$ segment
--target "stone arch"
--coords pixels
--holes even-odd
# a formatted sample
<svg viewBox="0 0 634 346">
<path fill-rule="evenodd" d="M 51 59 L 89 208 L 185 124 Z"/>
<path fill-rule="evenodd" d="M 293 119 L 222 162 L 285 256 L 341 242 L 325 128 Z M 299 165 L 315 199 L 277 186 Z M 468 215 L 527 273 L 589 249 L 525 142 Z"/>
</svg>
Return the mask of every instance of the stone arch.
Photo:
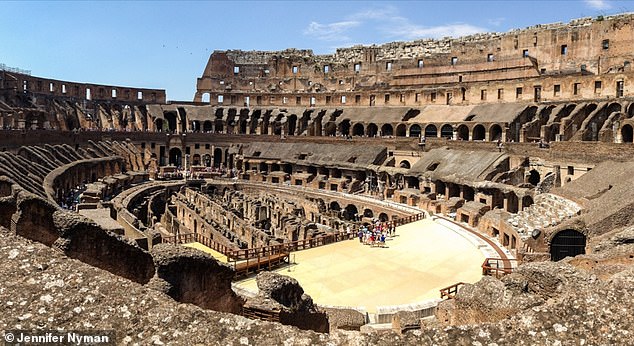
<svg viewBox="0 0 634 346">
<path fill-rule="evenodd" d="M 399 167 L 402 168 L 410 169 L 411 167 L 411 165 L 409 161 L 407 160 L 403 160 L 399 163 Z"/>
<path fill-rule="evenodd" d="M 192 157 L 192 162 L 190 163 L 194 166 L 197 166 L 201 165 L 201 156 L 198 154 L 194 154 Z"/>
<path fill-rule="evenodd" d="M 210 167 L 212 163 L 211 155 L 210 154 L 207 154 L 203 155 L 203 165 L 206 167 Z"/>
<path fill-rule="evenodd" d="M 479 124 L 475 126 L 472 131 L 472 139 L 475 140 L 485 140 L 486 136 L 486 131 L 483 125 Z"/>
<path fill-rule="evenodd" d="M 341 211 L 341 208 L 338 202 L 336 201 L 332 201 L 329 205 L 329 209 L 333 211 Z"/>
<path fill-rule="evenodd" d="M 541 181 L 541 177 L 538 171 L 534 169 L 529 171 L 529 175 L 528 180 L 529 183 L 535 186 Z"/>
<path fill-rule="evenodd" d="M 358 215 L 358 211 L 357 207 L 353 204 L 348 204 L 343 211 L 343 213 L 342 217 L 346 220 L 350 221 L 355 219 Z"/>
<path fill-rule="evenodd" d="M 632 125 L 628 124 L 626 124 L 621 128 L 622 142 L 625 143 L 633 143 L 634 141 L 634 134 Z"/>
<path fill-rule="evenodd" d="M 378 215 L 378 219 L 383 222 L 385 222 L 389 220 L 389 218 L 387 214 L 383 212 Z"/>
<path fill-rule="evenodd" d="M 355 136 L 362 136 L 365 134 L 364 125 L 361 123 L 356 123 L 352 128 L 352 135 Z"/>
<path fill-rule="evenodd" d="M 297 117 L 295 114 L 291 114 L 288 118 L 288 135 L 296 135 L 297 121 Z"/>
<path fill-rule="evenodd" d="M 527 208 L 534 204 L 533 198 L 530 196 L 524 196 L 522 199 L 522 208 Z"/>
<path fill-rule="evenodd" d="M 213 154 L 213 166 L 217 168 L 219 168 L 223 162 L 223 153 L 221 148 L 215 148 Z"/>
<path fill-rule="evenodd" d="M 208 120 L 203 122 L 203 132 L 211 132 L 213 127 L 211 121 Z"/>
<path fill-rule="evenodd" d="M 384 124 L 381 128 L 381 135 L 384 136 L 392 136 L 394 135 L 394 131 L 392 125 L 390 124 Z"/>
<path fill-rule="evenodd" d="M 414 124 L 410 126 L 409 131 L 409 137 L 418 137 L 421 135 L 422 131 L 421 126 L 417 124 Z"/>
<path fill-rule="evenodd" d="M 371 209 L 367 208 L 365 210 L 364 208 L 363 216 L 368 218 L 372 218 L 374 217 L 374 213 Z"/>
<path fill-rule="evenodd" d="M 630 104 L 628 110 L 627 114 L 627 118 L 631 118 L 634 117 L 634 102 Z"/>
<path fill-rule="evenodd" d="M 469 140 L 469 130 L 467 126 L 463 124 L 461 125 L 459 125 L 457 129 L 457 139 L 462 140 Z"/>
<path fill-rule="evenodd" d="M 472 187 L 465 185 L 463 187 L 463 199 L 467 201 L 474 201 L 475 199 L 475 191 Z"/>
<path fill-rule="evenodd" d="M 581 254 L 585 254 L 586 236 L 582 233 L 576 230 L 571 229 L 568 229 L 555 233 L 550 243 L 550 252 L 552 261 L 558 261 L 566 257 L 573 257 Z"/>
<path fill-rule="evenodd" d="M 169 159 L 168 161 L 170 165 L 177 166 L 181 166 L 182 158 L 182 151 L 178 148 L 171 148 L 169 151 Z"/>
<path fill-rule="evenodd" d="M 407 126 L 404 124 L 399 124 L 396 128 L 396 136 L 401 137 L 405 137 L 406 135 L 407 130 Z"/>
<path fill-rule="evenodd" d="M 366 133 L 368 137 L 373 137 L 377 135 L 378 133 L 378 127 L 376 124 L 372 123 L 369 123 L 366 129 Z"/>
<path fill-rule="evenodd" d="M 493 124 L 489 129 L 489 140 L 491 141 L 495 141 L 502 140 L 502 127 L 498 124 Z"/>
<path fill-rule="evenodd" d="M 453 139 L 453 126 L 449 125 L 450 124 L 446 124 L 441 127 L 441 136 L 442 138 Z"/>
<path fill-rule="evenodd" d="M 437 137 L 438 135 L 438 131 L 436 126 L 432 124 L 430 124 L 425 127 L 425 137 Z"/>
<path fill-rule="evenodd" d="M 191 126 L 190 130 L 193 132 L 200 132 L 201 128 L 201 126 L 200 121 L 196 120 L 194 120 L 191 122 Z"/>
<path fill-rule="evenodd" d="M 346 119 L 339 124 L 339 131 L 342 135 L 347 136 L 351 135 L 350 134 L 350 129 L 351 125 L 350 124 L 350 120 Z"/>
<path fill-rule="evenodd" d="M 336 134 L 336 130 L 337 128 L 336 123 L 332 122 L 327 122 L 324 128 L 325 134 L 327 136 L 335 136 Z"/>
<path fill-rule="evenodd" d="M 518 198 L 516 194 L 511 192 L 507 196 L 507 206 L 506 210 L 510 213 L 517 213 L 519 209 L 519 203 Z"/>
<path fill-rule="evenodd" d="M 155 119 L 155 131 L 162 132 L 164 129 L 164 123 L 163 119 L 159 118 Z"/>
<path fill-rule="evenodd" d="M 164 117 L 167 122 L 167 130 L 171 132 L 176 132 L 177 130 L 178 121 L 176 112 L 164 112 Z"/>
</svg>

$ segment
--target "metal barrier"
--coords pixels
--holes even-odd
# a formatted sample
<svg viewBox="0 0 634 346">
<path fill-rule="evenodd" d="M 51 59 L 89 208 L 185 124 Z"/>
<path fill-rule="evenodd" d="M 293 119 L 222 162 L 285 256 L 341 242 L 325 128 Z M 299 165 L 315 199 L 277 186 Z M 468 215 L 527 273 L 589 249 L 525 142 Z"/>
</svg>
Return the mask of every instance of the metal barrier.
<svg viewBox="0 0 634 346">
<path fill-rule="evenodd" d="M 440 298 L 443 299 L 453 299 L 457 293 L 460 287 L 461 287 L 466 284 L 462 282 L 459 282 L 453 285 L 440 289 Z"/>
<path fill-rule="evenodd" d="M 486 258 L 482 265 L 482 275 L 487 276 L 492 276 L 498 278 L 513 272 L 513 267 L 511 262 L 515 261 L 517 265 L 517 259 L 499 258 Z"/>
</svg>

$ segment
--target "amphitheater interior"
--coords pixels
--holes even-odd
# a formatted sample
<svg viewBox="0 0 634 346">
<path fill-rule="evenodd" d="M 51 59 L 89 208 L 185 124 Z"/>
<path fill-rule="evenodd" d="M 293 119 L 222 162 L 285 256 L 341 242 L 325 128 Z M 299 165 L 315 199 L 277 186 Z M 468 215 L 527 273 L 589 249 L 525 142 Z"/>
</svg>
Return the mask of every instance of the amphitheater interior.
<svg viewBox="0 0 634 346">
<path fill-rule="evenodd" d="M 634 279 L 634 69 L 634 14 L 622 14 L 463 37 L 341 48 L 331 55 L 315 55 L 311 50 L 257 51 L 213 51 L 199 79 L 193 101 L 167 101 L 165 90 L 91 84 L 36 77 L 22 70 L 4 67 L 0 74 L 0 272 L 4 280 L 0 288 L 0 329 L 78 329 L 115 330 L 117 343 L 168 344 L 531 344 L 631 344 Z M 484 261 L 472 264 L 482 274 L 475 283 L 456 280 L 423 305 L 369 312 L 352 306 L 324 306 L 307 295 L 298 281 L 274 269 L 291 267 L 294 254 L 354 240 L 360 228 L 384 224 L 402 227 L 432 220 L 452 225 L 493 251 Z M 258 291 L 248 291 L 237 283 L 245 278 L 256 278 Z M 449 258 L 434 270 L 451 265 Z"/>
</svg>

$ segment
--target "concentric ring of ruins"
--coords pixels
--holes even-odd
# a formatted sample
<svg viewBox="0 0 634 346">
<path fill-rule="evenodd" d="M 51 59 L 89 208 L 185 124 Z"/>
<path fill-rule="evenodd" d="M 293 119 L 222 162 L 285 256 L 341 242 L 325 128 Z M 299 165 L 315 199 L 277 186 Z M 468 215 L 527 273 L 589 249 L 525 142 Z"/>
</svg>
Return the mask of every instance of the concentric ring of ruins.
<svg viewBox="0 0 634 346">
<path fill-rule="evenodd" d="M 0 275 L 1 330 L 114 330 L 117 344 L 474 344 L 631 344 L 634 279 L 634 68 L 634 14 L 620 14 L 463 37 L 341 48 L 331 55 L 315 55 L 311 50 L 255 51 L 213 51 L 196 83 L 197 91 L 192 102 L 167 101 L 165 91 L 41 78 L 5 65 L 0 72 Z"/>
</svg>

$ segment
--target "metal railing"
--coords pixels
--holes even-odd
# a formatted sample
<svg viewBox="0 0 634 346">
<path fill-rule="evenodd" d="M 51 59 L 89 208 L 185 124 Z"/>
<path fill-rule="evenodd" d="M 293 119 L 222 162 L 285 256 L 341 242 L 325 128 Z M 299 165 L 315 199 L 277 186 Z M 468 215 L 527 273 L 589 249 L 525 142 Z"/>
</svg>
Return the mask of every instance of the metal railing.
<svg viewBox="0 0 634 346">
<path fill-rule="evenodd" d="M 465 283 L 461 282 L 452 285 L 441 289 L 440 290 L 440 298 L 443 299 L 453 299 L 458 292 L 459 288 L 465 285 Z"/>
<path fill-rule="evenodd" d="M 512 262 L 518 263 L 516 259 L 500 258 L 486 258 L 482 265 L 482 275 L 487 276 L 492 276 L 498 278 L 508 274 L 512 273 L 514 269 Z"/>
</svg>

